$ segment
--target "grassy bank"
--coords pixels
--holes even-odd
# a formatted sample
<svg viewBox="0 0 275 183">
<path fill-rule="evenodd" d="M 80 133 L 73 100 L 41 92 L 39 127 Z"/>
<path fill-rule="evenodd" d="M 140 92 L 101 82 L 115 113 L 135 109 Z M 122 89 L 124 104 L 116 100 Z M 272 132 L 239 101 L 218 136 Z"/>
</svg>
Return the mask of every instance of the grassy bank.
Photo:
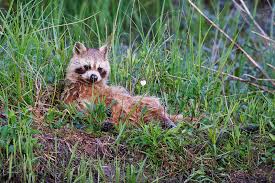
<svg viewBox="0 0 275 183">
<path fill-rule="evenodd" d="M 269 80 L 255 80 L 250 77 L 265 78 L 261 70 L 257 69 L 240 49 L 222 33 L 195 10 L 188 1 L 127 0 L 87 1 L 54 1 L 5 2 L 6 7 L 0 10 L 0 116 L 0 181 L 42 182 L 107 182 L 111 180 L 115 182 L 191 182 L 204 181 L 208 182 L 269 181 L 274 180 L 274 134 L 275 108 L 274 87 Z M 106 117 L 104 105 L 96 106 L 88 116 L 62 105 L 58 100 L 62 86 L 66 67 L 72 54 L 72 47 L 76 41 L 80 41 L 91 47 L 97 47 L 103 44 L 110 34 L 114 36 L 110 57 L 112 69 L 109 84 L 123 86 L 133 94 L 158 96 L 171 114 L 182 113 L 187 119 L 179 123 L 177 128 L 168 130 L 162 129 L 158 123 L 136 126 L 121 124 L 110 132 L 101 132 L 100 125 Z M 273 23 L 274 7 L 269 8 L 270 17 L 259 22 L 271 41 L 267 41 L 253 32 L 258 30 L 253 21 L 243 14 L 230 2 L 216 1 L 206 5 L 204 1 L 195 1 L 198 8 L 253 58 L 257 61 L 271 78 L 275 78 L 274 66 Z M 264 7 L 258 0 L 248 6 L 256 22 Z M 247 81 L 232 80 L 232 74 Z M 146 80 L 146 85 L 141 87 L 140 80 Z M 250 82 L 257 83 L 251 86 Z"/>
</svg>

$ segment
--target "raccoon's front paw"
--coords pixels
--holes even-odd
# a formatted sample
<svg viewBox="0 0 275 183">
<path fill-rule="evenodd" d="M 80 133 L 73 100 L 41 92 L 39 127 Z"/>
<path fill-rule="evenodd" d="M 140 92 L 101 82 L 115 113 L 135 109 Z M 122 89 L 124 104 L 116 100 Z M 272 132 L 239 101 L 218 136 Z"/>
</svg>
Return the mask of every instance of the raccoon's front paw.
<svg viewBox="0 0 275 183">
<path fill-rule="evenodd" d="M 176 128 L 177 126 L 172 122 L 168 124 L 167 123 L 167 128 L 172 129 L 172 128 Z"/>
<path fill-rule="evenodd" d="M 177 127 L 174 122 L 173 123 L 170 119 L 166 119 L 164 122 L 164 127 L 170 129 Z"/>
<path fill-rule="evenodd" d="M 113 123 L 110 121 L 104 121 L 102 125 L 102 126 L 101 130 L 105 132 L 106 132 L 110 131 L 114 129 L 114 123 Z"/>
</svg>

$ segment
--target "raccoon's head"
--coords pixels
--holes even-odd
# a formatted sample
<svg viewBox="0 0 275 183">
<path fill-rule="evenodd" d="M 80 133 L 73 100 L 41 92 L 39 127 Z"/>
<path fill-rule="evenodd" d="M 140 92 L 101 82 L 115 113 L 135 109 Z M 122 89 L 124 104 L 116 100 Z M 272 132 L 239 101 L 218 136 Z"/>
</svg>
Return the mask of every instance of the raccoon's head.
<svg viewBox="0 0 275 183">
<path fill-rule="evenodd" d="M 70 61 L 69 65 L 67 69 L 66 78 L 67 79 L 74 83 L 80 82 L 81 83 L 93 84 L 106 83 L 110 72 L 110 67 L 108 59 L 108 47 L 109 46 L 105 45 L 97 49 L 92 48 L 88 48 L 81 43 L 77 42 L 74 46 L 73 51 L 73 56 Z"/>
</svg>

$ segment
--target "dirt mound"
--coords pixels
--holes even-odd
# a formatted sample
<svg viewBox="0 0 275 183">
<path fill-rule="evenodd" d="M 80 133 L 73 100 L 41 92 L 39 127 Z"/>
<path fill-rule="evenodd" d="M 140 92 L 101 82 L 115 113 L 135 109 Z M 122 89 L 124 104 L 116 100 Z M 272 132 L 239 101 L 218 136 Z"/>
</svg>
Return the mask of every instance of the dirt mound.
<svg viewBox="0 0 275 183">
<path fill-rule="evenodd" d="M 128 157 L 127 151 L 125 146 L 120 144 L 118 145 L 115 144 L 115 139 L 110 136 L 95 137 L 84 132 L 80 130 L 64 127 L 60 129 L 46 129 L 44 128 L 42 133 L 33 136 L 38 140 L 39 147 L 35 148 L 35 152 L 36 157 L 38 157 L 36 166 L 34 171 L 37 172 L 38 180 L 46 180 L 46 182 L 55 182 L 57 179 L 61 181 L 66 177 L 66 171 L 69 166 L 75 167 L 79 167 L 81 161 L 84 156 L 86 160 L 89 161 L 105 160 L 107 164 L 102 167 L 106 167 L 106 173 L 104 168 L 105 177 L 112 177 L 111 173 L 113 169 L 111 165 L 108 164 L 108 160 L 113 161 L 116 157 L 122 158 L 126 156 Z M 94 170 L 94 174 L 98 172 Z M 94 177 L 98 177 L 95 174 Z"/>
<path fill-rule="evenodd" d="M 235 183 L 274 183 L 275 181 L 275 170 L 271 167 L 273 166 L 267 166 L 263 167 L 256 169 L 249 173 L 247 172 L 238 171 L 230 174 L 230 182 Z"/>
<path fill-rule="evenodd" d="M 74 149 L 76 149 L 76 153 L 80 155 L 84 155 L 95 158 L 100 157 L 113 157 L 113 151 L 111 147 L 114 145 L 115 139 L 109 136 L 104 136 L 97 138 L 82 131 L 81 130 L 71 129 L 64 127 L 60 129 L 47 129 L 50 131 L 46 132 L 44 129 L 43 133 L 34 136 L 42 146 L 41 150 L 45 153 L 53 153 L 58 154 L 63 152 L 67 152 L 72 153 Z M 57 148 L 57 152 L 53 151 Z"/>
</svg>

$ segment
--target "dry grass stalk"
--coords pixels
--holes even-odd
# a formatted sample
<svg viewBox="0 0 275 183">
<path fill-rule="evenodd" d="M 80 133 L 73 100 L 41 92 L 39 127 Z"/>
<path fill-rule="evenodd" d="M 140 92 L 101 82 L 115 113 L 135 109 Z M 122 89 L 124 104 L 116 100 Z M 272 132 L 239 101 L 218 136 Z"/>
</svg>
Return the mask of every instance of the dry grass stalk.
<svg viewBox="0 0 275 183">
<path fill-rule="evenodd" d="M 191 0 L 188 0 L 188 1 L 192 6 L 193 7 L 203 16 L 206 20 L 218 30 L 228 39 L 240 50 L 243 52 L 243 53 L 254 66 L 268 79 L 270 79 L 270 83 L 275 87 L 275 82 L 273 81 L 272 80 L 268 74 L 262 67 L 262 66 L 255 61 L 241 46 L 237 43 L 226 33 L 216 24 L 201 11 Z M 247 82 L 246 80 L 242 79 L 243 80 L 246 82 Z M 255 84 L 254 82 L 253 85 Z M 258 86 L 259 88 L 259 85 Z"/>
<path fill-rule="evenodd" d="M 275 92 L 275 90 L 271 90 L 264 86 L 262 86 L 252 82 L 249 80 L 244 79 L 230 74 L 220 71 L 218 71 L 214 69 L 209 68 L 204 66 L 200 66 L 200 67 L 214 72 L 219 73 L 228 77 L 234 80 L 236 80 L 242 82 L 247 83 L 264 91 L 269 93 L 274 94 Z M 200 65 L 195 65 L 198 66 Z"/>
</svg>

